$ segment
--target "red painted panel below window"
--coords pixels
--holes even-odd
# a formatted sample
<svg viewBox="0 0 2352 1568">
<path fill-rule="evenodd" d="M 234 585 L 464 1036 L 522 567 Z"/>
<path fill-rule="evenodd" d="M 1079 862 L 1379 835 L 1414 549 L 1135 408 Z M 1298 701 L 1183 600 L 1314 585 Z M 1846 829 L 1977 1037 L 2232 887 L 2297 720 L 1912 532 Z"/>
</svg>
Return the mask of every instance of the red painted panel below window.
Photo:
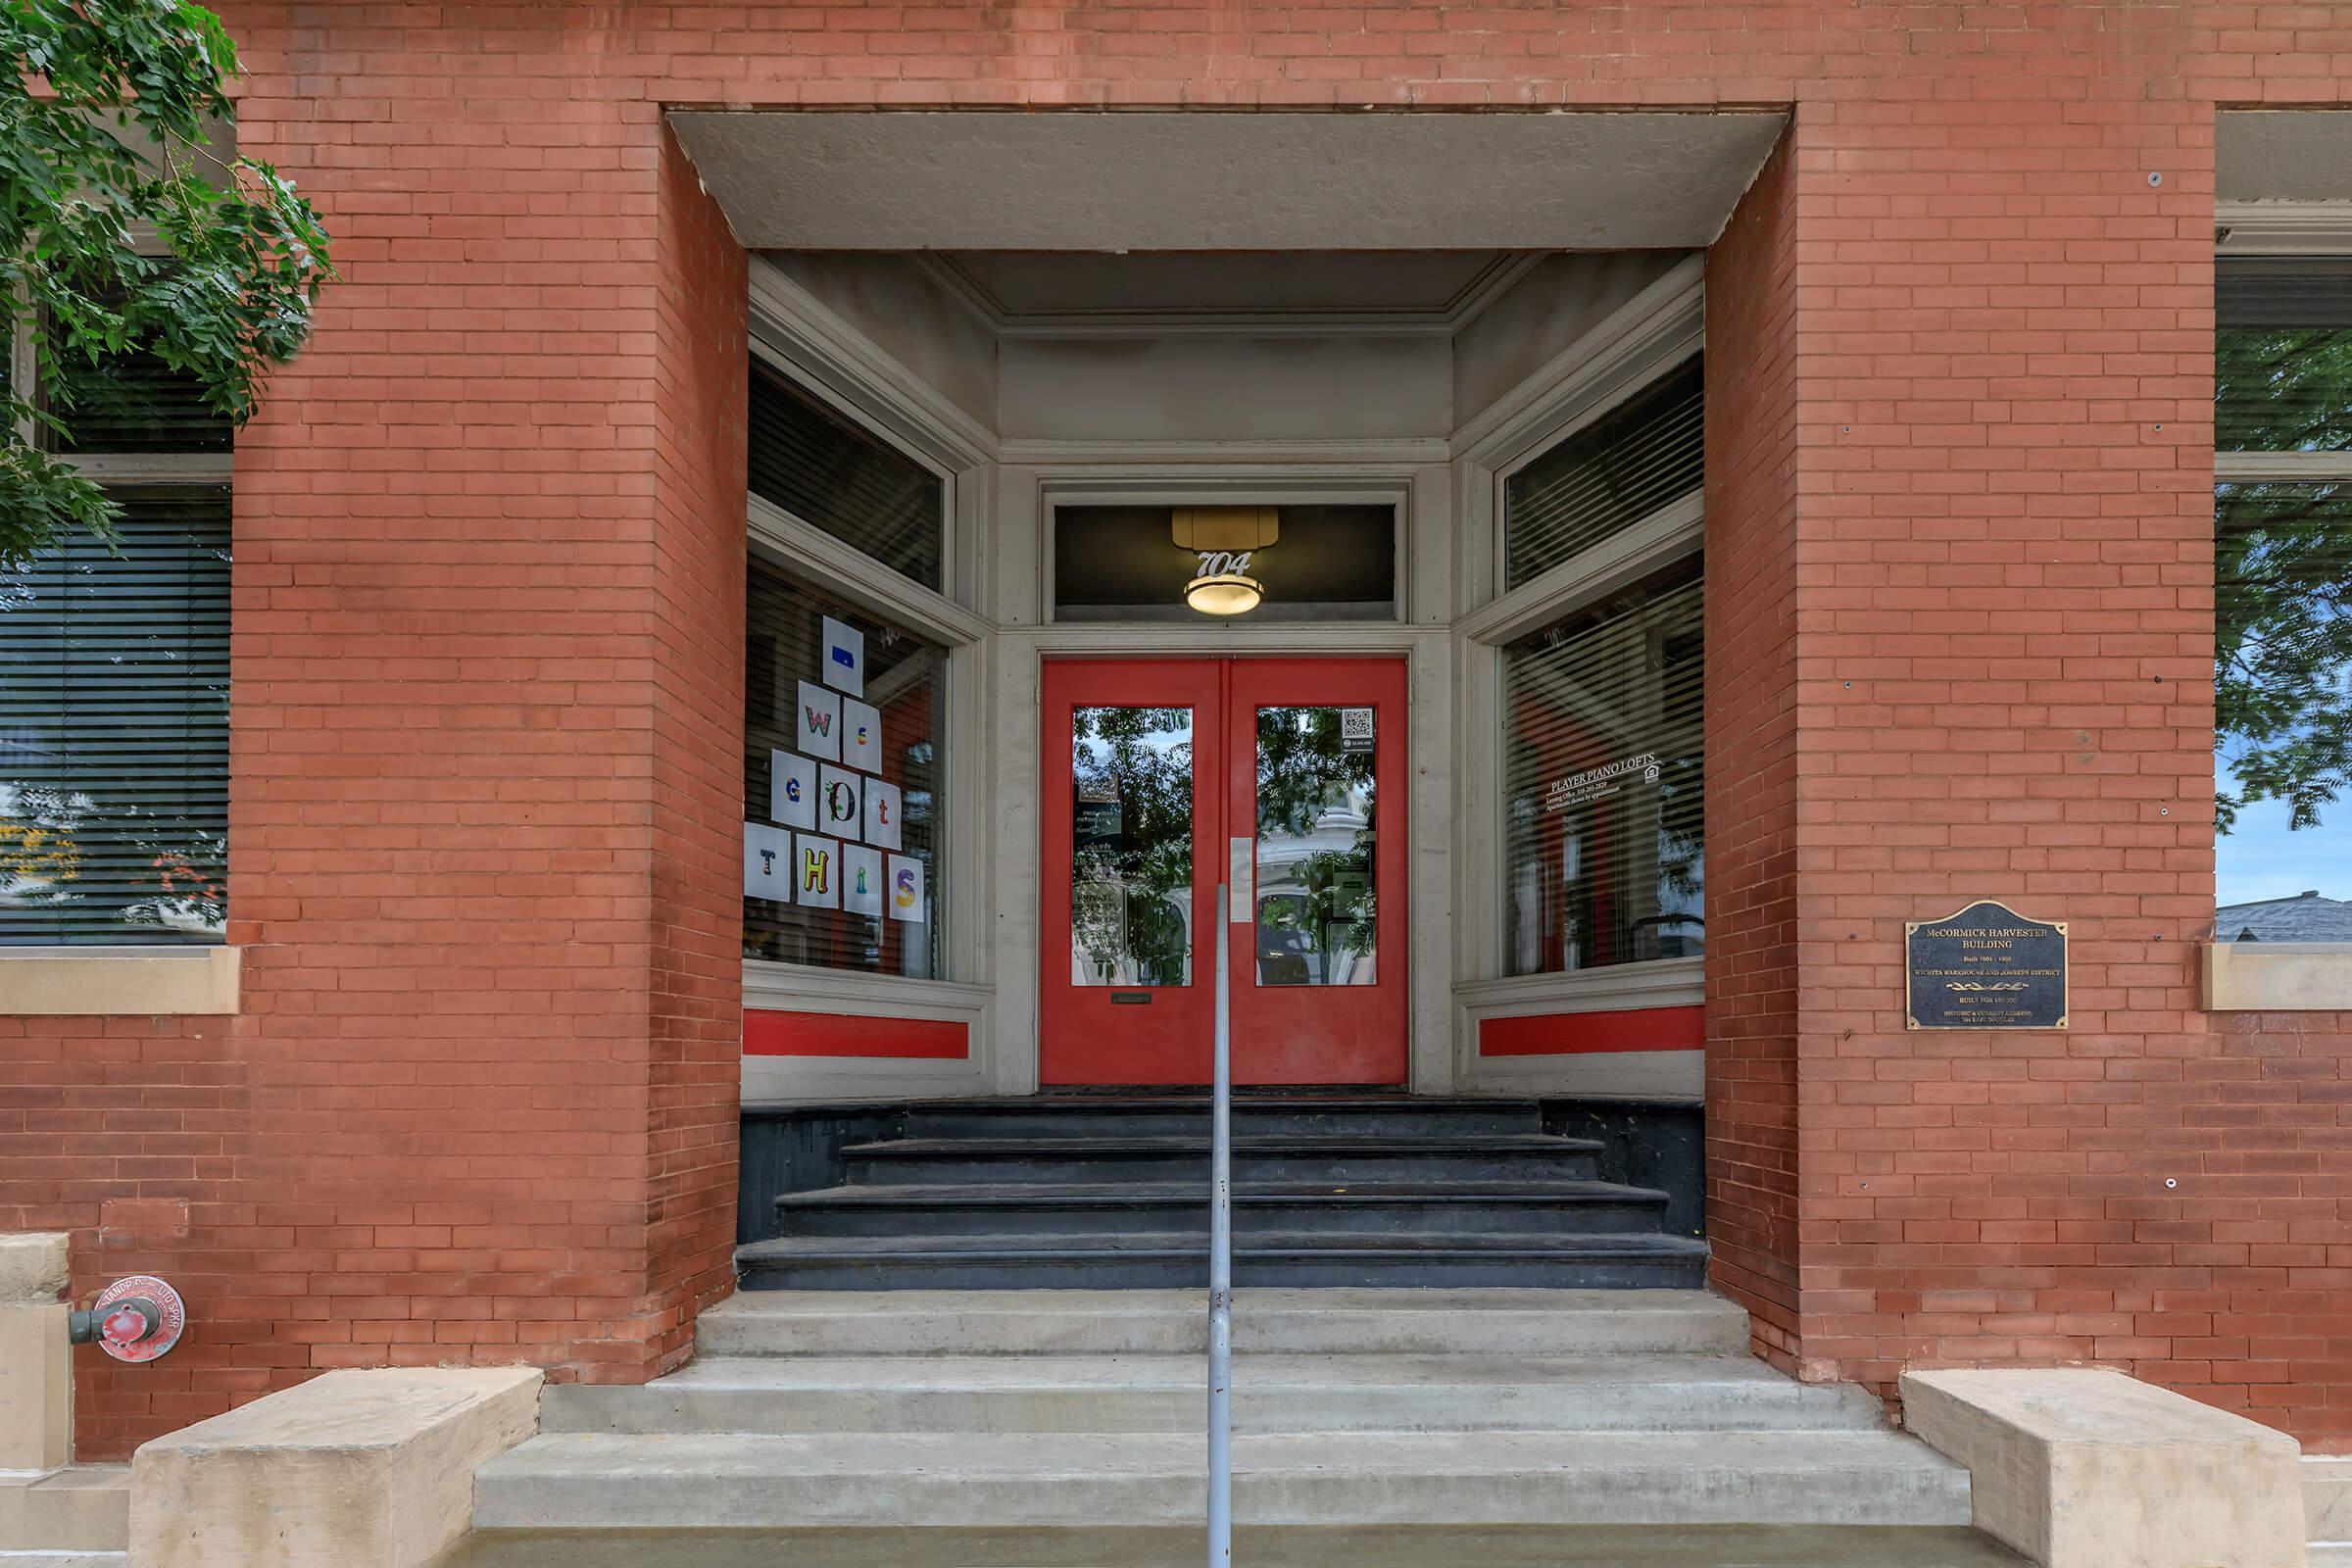
<svg viewBox="0 0 2352 1568">
<path fill-rule="evenodd" d="M 1702 1050 L 1704 1046 L 1704 1008 L 1700 1004 L 1631 1009 L 1494 1017 L 1480 1020 L 1477 1033 L 1481 1056 L 1516 1056 L 1602 1053 Z"/>
<path fill-rule="evenodd" d="M 747 1055 L 783 1056 L 822 1056 L 960 1059 L 968 1054 L 968 1025 L 951 1020 L 855 1016 L 798 1011 L 747 1009 L 744 1015 L 744 1051 Z"/>
</svg>

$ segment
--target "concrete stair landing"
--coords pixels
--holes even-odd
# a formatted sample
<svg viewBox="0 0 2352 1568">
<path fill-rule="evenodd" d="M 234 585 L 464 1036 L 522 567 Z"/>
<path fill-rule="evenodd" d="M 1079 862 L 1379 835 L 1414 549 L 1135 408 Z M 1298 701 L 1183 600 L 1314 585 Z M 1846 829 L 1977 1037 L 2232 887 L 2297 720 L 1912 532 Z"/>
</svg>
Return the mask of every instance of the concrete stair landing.
<svg viewBox="0 0 2352 1568">
<path fill-rule="evenodd" d="M 554 1386 L 545 1391 L 542 1434 L 477 1471 L 471 1565 L 586 1560 L 595 1542 L 695 1540 L 705 1554 L 639 1561 L 728 1561 L 825 1533 L 810 1562 L 1147 1562 L 1182 1559 L 1204 1510 L 1204 1304 L 1196 1292 L 783 1292 L 741 1296 L 704 1317 L 697 1364 L 644 1388 Z M 1513 1556 L 1485 1532 L 1596 1531 L 1667 1562 L 1984 1564 L 2008 1560 L 1972 1536 L 1966 1472 L 1884 1425 L 1877 1400 L 1855 1389 L 1794 1384 L 1747 1356 L 1744 1313 L 1699 1291 L 1243 1290 L 1236 1305 L 1235 1512 L 1271 1561 L 1313 1561 L 1331 1527 L 1432 1531 L 1429 1560 L 1602 1561 L 1568 1554 Z M 1812 1555 L 1772 1556 L 1775 1530 L 1813 1539 Z M 1879 1555 L 1821 1555 L 1824 1539 Z M 534 1558 L 533 1541 L 561 1541 L 564 1552 Z"/>
</svg>

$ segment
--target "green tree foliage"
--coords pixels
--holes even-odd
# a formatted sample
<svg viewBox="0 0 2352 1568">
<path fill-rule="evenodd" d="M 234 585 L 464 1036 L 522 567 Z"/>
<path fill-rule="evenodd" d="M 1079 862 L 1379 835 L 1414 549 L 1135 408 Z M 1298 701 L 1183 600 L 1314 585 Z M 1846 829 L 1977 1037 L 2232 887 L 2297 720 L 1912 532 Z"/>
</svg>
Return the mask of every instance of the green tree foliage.
<svg viewBox="0 0 2352 1568">
<path fill-rule="evenodd" d="M 0 0 L 0 345 L 30 324 L 37 385 L 0 384 L 0 571 L 16 571 L 64 533 L 79 528 L 111 540 L 114 509 L 100 488 L 53 455 L 71 442 L 74 370 L 96 372 L 136 350 L 195 378 L 209 407 L 239 424 L 250 416 L 267 367 L 289 360 L 307 339 L 319 287 L 332 273 L 323 229 L 311 206 L 270 167 L 245 158 L 207 170 L 198 154 L 212 125 L 233 123 L 234 110 L 222 87 L 236 71 L 235 47 L 214 14 L 181 0 Z M 141 253 L 146 234 L 163 255 Z"/>
<path fill-rule="evenodd" d="M 2217 790 L 2217 824 L 2226 833 L 2245 805 L 2272 798 L 2285 804 L 2293 828 L 2316 827 L 2352 778 L 2352 487 L 2337 483 L 2223 484 L 2218 492 L 2216 553 L 2216 731 L 2224 768 L 2236 787 Z M 2217 334 L 2216 445 L 2223 451 L 2306 452 L 2352 448 L 2352 328 L 2316 326 L 2227 327 Z"/>
</svg>

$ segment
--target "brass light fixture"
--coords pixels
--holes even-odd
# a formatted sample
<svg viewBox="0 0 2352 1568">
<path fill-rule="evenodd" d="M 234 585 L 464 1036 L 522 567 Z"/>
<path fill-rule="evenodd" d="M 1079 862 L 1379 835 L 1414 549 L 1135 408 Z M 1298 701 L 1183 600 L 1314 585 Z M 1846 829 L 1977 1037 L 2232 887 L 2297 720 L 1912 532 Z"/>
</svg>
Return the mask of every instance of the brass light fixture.
<svg viewBox="0 0 2352 1568">
<path fill-rule="evenodd" d="M 1256 609 L 1266 595 L 1263 583 L 1250 573 L 1253 554 L 1278 542 L 1280 513 L 1272 507 L 1175 508 L 1171 527 L 1175 547 L 1198 557 L 1198 572 L 1185 584 L 1184 602 L 1197 612 L 1221 616 L 1238 615 Z"/>
</svg>

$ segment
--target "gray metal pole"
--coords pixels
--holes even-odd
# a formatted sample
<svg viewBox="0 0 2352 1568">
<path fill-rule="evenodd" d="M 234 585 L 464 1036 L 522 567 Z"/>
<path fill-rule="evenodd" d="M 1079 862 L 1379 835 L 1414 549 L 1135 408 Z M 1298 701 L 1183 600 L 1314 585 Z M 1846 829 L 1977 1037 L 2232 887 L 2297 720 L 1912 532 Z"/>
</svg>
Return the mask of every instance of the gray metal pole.
<svg viewBox="0 0 2352 1568">
<path fill-rule="evenodd" d="M 1230 1568 L 1232 1553 L 1230 1427 L 1231 1423 L 1231 1232 L 1229 896 L 1228 884 L 1218 884 L 1214 930 L 1215 1018 L 1212 1106 L 1212 1184 L 1208 1376 L 1208 1568 Z"/>
</svg>

